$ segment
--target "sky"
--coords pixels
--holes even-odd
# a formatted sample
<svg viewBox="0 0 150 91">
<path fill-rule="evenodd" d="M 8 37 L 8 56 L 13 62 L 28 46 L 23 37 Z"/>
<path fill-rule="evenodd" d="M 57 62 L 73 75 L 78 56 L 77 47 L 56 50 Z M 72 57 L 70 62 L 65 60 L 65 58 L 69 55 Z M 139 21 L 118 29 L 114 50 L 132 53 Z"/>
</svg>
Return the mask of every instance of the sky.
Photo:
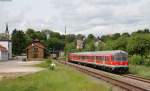
<svg viewBox="0 0 150 91">
<path fill-rule="evenodd" d="M 65 31 L 65 25 L 67 29 L 67 33 L 78 34 L 86 34 L 84 35 L 90 34 L 99 35 L 108 34 L 119 33 L 128 32 L 130 33 L 139 29 L 143 29 L 148 28 L 150 27 L 150 0 L 0 0 L 0 32 L 4 32 L 5 30 L 5 24 L 8 23 L 10 32 L 15 28 L 20 29 L 25 31 L 28 28 L 32 28 L 38 31 L 44 29 L 50 29 L 57 32 L 64 33 Z"/>
</svg>

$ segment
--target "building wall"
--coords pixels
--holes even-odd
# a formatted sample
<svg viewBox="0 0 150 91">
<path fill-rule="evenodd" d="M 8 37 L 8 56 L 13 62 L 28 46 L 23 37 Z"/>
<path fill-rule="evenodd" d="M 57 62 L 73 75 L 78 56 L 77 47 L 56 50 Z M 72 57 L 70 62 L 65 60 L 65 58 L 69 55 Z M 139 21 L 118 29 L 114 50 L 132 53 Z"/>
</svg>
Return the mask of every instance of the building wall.
<svg viewBox="0 0 150 91">
<path fill-rule="evenodd" d="M 0 51 L 0 60 L 3 61 L 8 60 L 8 52 L 6 51 Z"/>
<path fill-rule="evenodd" d="M 83 41 L 81 40 L 77 40 L 77 44 L 76 48 L 78 49 L 82 49 L 83 47 Z"/>
<path fill-rule="evenodd" d="M 8 60 L 9 59 L 7 55 L 8 55 L 8 52 L 6 51 L 2 52 L 1 51 L 1 56 L 2 60 Z"/>
<path fill-rule="evenodd" d="M 42 45 L 37 43 L 36 45 L 38 45 L 38 47 L 36 46 L 29 45 L 27 51 L 27 55 L 28 59 L 33 58 L 44 58 L 44 50 Z"/>
<path fill-rule="evenodd" d="M 0 45 L 1 45 L 7 49 L 8 50 L 8 54 L 7 55 L 9 58 L 10 60 L 12 57 L 12 42 L 10 41 L 0 41 Z"/>
</svg>

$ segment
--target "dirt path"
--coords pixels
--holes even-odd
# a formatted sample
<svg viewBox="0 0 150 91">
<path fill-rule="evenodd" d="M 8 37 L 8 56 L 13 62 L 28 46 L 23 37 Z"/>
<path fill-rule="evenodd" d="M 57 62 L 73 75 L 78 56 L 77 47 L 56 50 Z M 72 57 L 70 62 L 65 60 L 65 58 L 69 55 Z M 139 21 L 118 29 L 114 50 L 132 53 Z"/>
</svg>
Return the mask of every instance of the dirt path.
<svg viewBox="0 0 150 91">
<path fill-rule="evenodd" d="M 33 65 L 41 63 L 43 61 L 34 61 L 24 62 L 16 60 L 11 60 L 9 61 L 4 61 L 2 62 L 1 60 L 0 65 L 0 80 L 4 77 L 11 77 L 27 74 L 34 73 L 39 71 L 44 70 L 44 68 L 38 67 L 33 67 Z"/>
</svg>

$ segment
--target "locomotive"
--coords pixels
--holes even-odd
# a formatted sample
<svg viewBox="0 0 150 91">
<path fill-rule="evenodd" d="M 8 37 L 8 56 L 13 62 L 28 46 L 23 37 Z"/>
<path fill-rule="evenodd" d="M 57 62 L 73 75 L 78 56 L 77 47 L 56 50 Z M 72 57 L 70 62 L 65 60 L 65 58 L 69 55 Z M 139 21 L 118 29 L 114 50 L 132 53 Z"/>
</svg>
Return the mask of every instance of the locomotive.
<svg viewBox="0 0 150 91">
<path fill-rule="evenodd" d="M 124 51 L 120 50 L 114 50 L 110 51 L 102 51 L 86 52 L 81 52 L 73 53 L 69 53 L 68 59 L 70 60 L 68 60 L 69 62 L 80 63 L 90 65 L 96 66 L 101 68 L 105 70 L 107 70 L 113 72 L 123 73 L 128 72 L 129 67 L 128 66 L 128 53 Z"/>
</svg>

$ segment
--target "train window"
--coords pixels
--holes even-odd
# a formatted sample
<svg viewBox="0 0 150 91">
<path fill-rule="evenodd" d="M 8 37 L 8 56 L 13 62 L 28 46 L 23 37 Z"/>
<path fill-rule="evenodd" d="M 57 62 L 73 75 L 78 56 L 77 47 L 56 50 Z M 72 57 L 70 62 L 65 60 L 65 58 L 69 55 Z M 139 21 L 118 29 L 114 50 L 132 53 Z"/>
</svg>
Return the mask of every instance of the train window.
<svg viewBox="0 0 150 91">
<path fill-rule="evenodd" d="M 106 61 L 106 57 L 104 55 L 103 57 L 103 61 Z"/>
<path fill-rule="evenodd" d="M 109 61 L 109 59 L 106 55 L 105 60 L 105 61 Z"/>
<path fill-rule="evenodd" d="M 115 59 L 117 61 L 127 61 L 127 57 L 125 56 L 116 56 Z"/>
<path fill-rule="evenodd" d="M 90 60 L 94 60 L 94 56 L 90 56 Z"/>
<path fill-rule="evenodd" d="M 127 61 L 128 60 L 126 56 L 122 56 L 122 61 Z"/>
<path fill-rule="evenodd" d="M 102 56 L 96 56 L 96 60 L 98 61 L 102 61 L 103 60 Z"/>
<path fill-rule="evenodd" d="M 88 58 L 88 56 L 84 56 L 84 59 L 87 60 Z"/>
</svg>

